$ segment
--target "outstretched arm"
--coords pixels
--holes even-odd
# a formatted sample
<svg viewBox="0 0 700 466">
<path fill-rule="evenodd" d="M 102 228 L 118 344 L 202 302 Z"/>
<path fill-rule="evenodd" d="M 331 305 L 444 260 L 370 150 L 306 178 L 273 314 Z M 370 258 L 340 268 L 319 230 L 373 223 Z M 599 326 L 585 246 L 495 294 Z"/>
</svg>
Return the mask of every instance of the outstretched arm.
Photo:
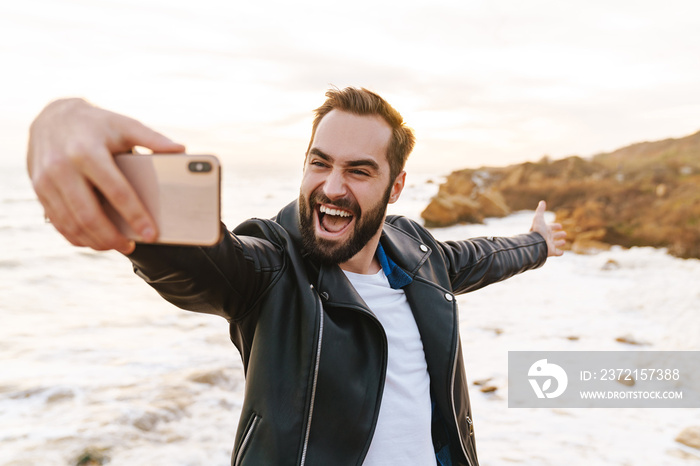
<svg viewBox="0 0 700 466">
<path fill-rule="evenodd" d="M 562 248 L 565 243 L 566 232 L 562 229 L 562 225 L 558 223 L 547 224 L 544 218 L 544 214 L 546 210 L 546 205 L 545 201 L 540 201 L 537 207 L 530 231 L 539 233 L 546 240 L 548 251 L 548 256 L 561 256 L 563 252 Z"/>
<path fill-rule="evenodd" d="M 157 152 L 183 152 L 185 148 L 133 119 L 96 107 L 81 99 L 63 99 L 51 103 L 40 113 L 31 125 L 27 161 L 28 172 L 38 197 L 45 210 L 46 217 L 68 241 L 77 246 L 86 246 L 98 250 L 114 249 L 127 254 L 134 250 L 134 244 L 121 234 L 105 215 L 95 192 L 96 189 L 114 206 L 131 227 L 147 241 L 156 239 L 157 233 L 155 223 L 113 160 L 114 154 L 130 151 L 135 146 L 142 146 Z"/>
</svg>

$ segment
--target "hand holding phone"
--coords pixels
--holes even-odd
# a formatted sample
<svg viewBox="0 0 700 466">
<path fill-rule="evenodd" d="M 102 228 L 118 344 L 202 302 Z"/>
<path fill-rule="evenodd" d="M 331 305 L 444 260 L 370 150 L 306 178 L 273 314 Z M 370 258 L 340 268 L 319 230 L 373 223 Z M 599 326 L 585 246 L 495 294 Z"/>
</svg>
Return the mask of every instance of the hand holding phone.
<svg viewBox="0 0 700 466">
<path fill-rule="evenodd" d="M 142 202 L 155 221 L 158 229 L 158 236 L 155 242 L 162 244 L 197 245 L 206 246 L 216 244 L 220 239 L 220 164 L 216 157 L 208 155 L 170 154 L 121 154 L 115 156 L 115 162 L 134 189 Z M 111 204 L 105 203 L 105 211 L 110 219 L 126 237 L 138 242 L 141 238 L 134 232 Z"/>
<path fill-rule="evenodd" d="M 95 193 L 99 193 L 110 202 L 119 202 L 118 209 L 134 229 L 142 234 L 144 239 L 154 239 L 156 227 L 151 217 L 114 163 L 113 154 L 129 150 L 135 146 L 141 146 L 158 153 L 182 153 L 186 148 L 132 118 L 97 107 L 82 99 L 58 99 L 48 104 L 33 121 L 30 128 L 27 152 L 27 166 L 32 185 L 44 210 L 44 217 L 73 245 L 101 251 L 114 249 L 128 255 L 133 249 L 133 242 L 120 233 L 104 212 L 104 207 Z"/>
</svg>

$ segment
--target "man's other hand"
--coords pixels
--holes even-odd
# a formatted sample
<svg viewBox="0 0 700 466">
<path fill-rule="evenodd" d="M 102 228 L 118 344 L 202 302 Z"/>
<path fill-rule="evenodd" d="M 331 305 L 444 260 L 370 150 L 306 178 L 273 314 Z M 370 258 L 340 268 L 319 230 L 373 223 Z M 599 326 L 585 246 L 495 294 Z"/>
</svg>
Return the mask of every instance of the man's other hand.
<svg viewBox="0 0 700 466">
<path fill-rule="evenodd" d="M 565 244 L 566 233 L 562 228 L 561 224 L 557 223 L 547 224 L 544 218 L 544 214 L 546 210 L 546 205 L 545 201 L 540 201 L 537 207 L 533 221 L 532 226 L 530 231 L 539 233 L 546 241 L 548 249 L 548 256 L 560 256 L 564 253 L 562 249 Z"/>
<path fill-rule="evenodd" d="M 105 197 L 136 232 L 147 242 L 158 238 L 155 223 L 132 188 L 114 162 L 113 155 L 129 151 L 135 146 L 145 147 L 155 152 L 171 153 L 184 152 L 185 148 L 133 119 L 96 107 L 81 99 L 64 99 L 50 103 L 37 117 L 31 125 L 27 159 L 27 168 L 35 191 L 45 211 L 45 216 L 71 244 L 101 250 L 114 249 L 126 254 L 133 252 L 134 244 L 121 234 L 104 213 L 96 189 Z"/>
</svg>

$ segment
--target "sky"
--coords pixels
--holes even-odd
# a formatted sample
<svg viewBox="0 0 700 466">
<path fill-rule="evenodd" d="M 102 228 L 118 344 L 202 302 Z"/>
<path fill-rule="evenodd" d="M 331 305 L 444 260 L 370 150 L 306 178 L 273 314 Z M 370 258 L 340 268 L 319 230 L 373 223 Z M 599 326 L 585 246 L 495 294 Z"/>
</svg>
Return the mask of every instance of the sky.
<svg viewBox="0 0 700 466">
<path fill-rule="evenodd" d="M 266 167 L 300 167 L 308 142 L 313 109 L 322 103 L 326 88 L 351 85 L 375 90 L 395 106 L 416 131 L 418 142 L 408 167 L 447 173 L 455 169 L 579 155 L 589 156 L 637 142 L 685 136 L 700 130 L 700 40 L 697 24 L 700 3 L 692 0 L 645 1 L 589 0 L 585 2 L 528 0 L 353 1 L 348 3 L 301 0 L 242 2 L 214 0 L 24 0 L 0 5 L 0 118 L 1 164 L 23 164 L 28 128 L 33 118 L 51 99 L 79 95 L 100 106 L 134 117 L 186 145 L 191 153 L 216 153 L 225 163 Z"/>
</svg>

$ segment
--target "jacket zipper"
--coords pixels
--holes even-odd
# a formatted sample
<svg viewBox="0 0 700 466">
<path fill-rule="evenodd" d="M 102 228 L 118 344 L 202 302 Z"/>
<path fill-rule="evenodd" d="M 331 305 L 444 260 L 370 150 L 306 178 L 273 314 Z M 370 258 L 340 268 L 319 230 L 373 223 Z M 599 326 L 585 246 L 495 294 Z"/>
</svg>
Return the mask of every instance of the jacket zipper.
<svg viewBox="0 0 700 466">
<path fill-rule="evenodd" d="M 459 338 L 455 339 L 455 345 L 453 353 L 453 360 L 452 371 L 450 381 L 450 396 L 453 418 L 458 435 L 460 446 L 469 466 L 472 464 L 463 441 L 462 435 L 456 413 L 454 397 L 454 383 L 458 358 L 457 359 L 457 354 Z M 470 426 L 470 435 L 471 437 L 472 422 L 471 418 L 467 415 L 467 421 Z M 459 327 L 458 325 L 459 319 L 457 319 L 457 333 L 459 333 Z M 452 305 L 456 307 L 456 304 Z"/>
<path fill-rule="evenodd" d="M 387 354 L 388 348 L 388 344 L 385 332 L 380 322 L 374 313 L 370 310 L 361 306 L 349 305 L 345 304 L 346 308 L 358 311 L 370 318 L 379 328 L 383 336 L 384 350 L 384 354 Z M 387 361 L 385 358 L 384 363 L 384 373 L 386 377 Z M 380 388 L 383 394 L 384 382 L 380 383 Z M 383 395 L 380 395 L 380 402 L 381 400 Z M 376 428 L 376 419 L 374 425 Z M 323 297 L 327 299 L 327 295 Z M 365 450 L 365 455 L 367 452 Z M 369 448 L 369 445 L 366 446 Z"/>
<path fill-rule="evenodd" d="M 313 379 L 312 386 L 312 390 L 309 410 L 305 432 L 305 435 L 300 466 L 304 466 L 306 460 L 310 430 L 314 407 L 315 397 L 320 363 L 321 349 L 323 335 L 324 317 L 323 308 L 320 296 L 316 292 L 316 295 L 319 307 L 319 316 L 320 318 L 318 340 L 316 351 L 316 356 Z M 314 290 L 314 286 L 312 284 L 310 289 Z"/>
<path fill-rule="evenodd" d="M 251 422 L 248 428 L 242 441 L 235 459 L 234 466 L 238 466 L 242 460 L 243 454 L 252 436 L 252 434 L 257 424 L 261 418 L 255 413 Z"/>
</svg>

